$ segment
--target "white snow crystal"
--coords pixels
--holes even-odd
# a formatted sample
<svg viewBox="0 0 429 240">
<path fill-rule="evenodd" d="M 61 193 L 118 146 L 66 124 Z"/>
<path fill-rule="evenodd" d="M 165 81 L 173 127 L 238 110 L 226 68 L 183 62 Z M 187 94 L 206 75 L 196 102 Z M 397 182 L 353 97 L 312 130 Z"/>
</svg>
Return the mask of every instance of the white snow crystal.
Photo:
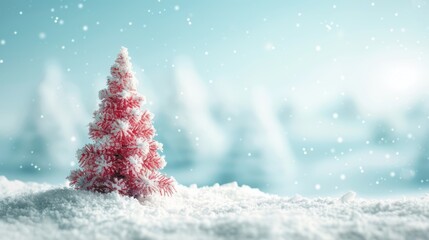
<svg viewBox="0 0 429 240">
<path fill-rule="evenodd" d="M 355 199 L 352 204 L 344 204 L 332 198 L 308 198 L 297 196 L 291 198 L 266 194 L 258 190 L 245 186 L 240 187 L 236 183 L 210 187 L 195 187 L 176 186 L 177 192 L 170 197 L 156 195 L 140 202 L 135 198 L 122 197 L 116 193 L 103 194 L 86 191 L 78 191 L 65 187 L 25 183 L 17 181 L 10 181 L 0 176 L 0 235 L 2 239 L 427 239 L 429 228 L 429 196 L 418 198 L 373 200 L 365 199 Z M 346 196 L 353 196 L 347 192 Z"/>
<path fill-rule="evenodd" d="M 138 165 L 137 164 L 141 163 L 141 161 L 139 157 L 135 155 L 133 156 L 128 157 L 129 162 L 134 165 Z"/>
<path fill-rule="evenodd" d="M 163 152 L 163 144 L 159 142 L 156 142 L 157 148 L 159 151 Z"/>
<path fill-rule="evenodd" d="M 101 120 L 103 117 L 103 115 L 98 111 L 97 110 L 94 116 L 95 122 L 97 122 L 101 121 Z"/>
<path fill-rule="evenodd" d="M 131 111 L 131 115 L 136 117 L 140 117 L 142 114 L 142 110 L 141 112 L 140 108 L 132 108 Z"/>
<path fill-rule="evenodd" d="M 107 147 L 108 146 L 109 146 L 111 139 L 110 135 L 104 135 L 104 136 L 96 141 L 95 142 L 95 148 L 99 150 L 101 150 Z"/>
<path fill-rule="evenodd" d="M 101 90 L 100 90 L 98 95 L 100 100 L 101 100 L 109 96 L 110 94 L 108 90 L 109 89 L 103 89 Z"/>
<path fill-rule="evenodd" d="M 84 188 L 88 186 L 84 186 L 87 184 L 86 178 L 85 180 L 86 176 L 84 175 L 82 175 L 78 177 L 75 186 L 84 189 L 86 189 Z"/>
<path fill-rule="evenodd" d="M 126 132 L 129 128 L 129 123 L 126 121 L 119 119 L 115 121 L 113 125 L 112 123 L 112 132 L 115 133 L 122 132 Z"/>
<path fill-rule="evenodd" d="M 129 91 L 125 90 L 122 91 L 118 94 L 123 98 L 128 98 L 131 94 Z"/>
<path fill-rule="evenodd" d="M 163 169 L 167 164 L 166 159 L 165 161 L 165 156 L 161 156 L 160 159 L 160 169 Z"/>
<path fill-rule="evenodd" d="M 106 168 L 113 166 L 111 162 L 107 162 L 107 160 L 103 157 L 105 156 L 99 156 L 101 157 L 97 158 L 95 164 L 97 165 L 96 169 L 99 174 L 104 172 Z"/>
<path fill-rule="evenodd" d="M 125 182 L 121 179 L 119 179 L 115 178 L 114 180 L 109 182 L 111 188 L 115 191 L 120 191 L 126 187 L 125 184 Z"/>
<path fill-rule="evenodd" d="M 138 138 L 136 141 L 136 147 L 142 150 L 142 154 L 145 155 L 147 155 L 149 151 L 149 146 L 148 142 L 144 139 L 142 138 Z"/>
<path fill-rule="evenodd" d="M 139 156 L 135 155 L 133 156 L 131 156 L 127 158 L 130 163 L 134 166 L 134 169 L 137 173 L 138 172 L 142 169 L 142 160 Z"/>
<path fill-rule="evenodd" d="M 79 148 L 76 152 L 76 157 L 79 161 L 81 159 L 84 152 L 84 148 Z"/>
<path fill-rule="evenodd" d="M 130 80 L 126 82 L 126 89 L 133 90 L 135 90 L 137 87 L 137 80 L 133 75 Z M 124 70 L 125 73 L 125 71 L 129 72 L 133 72 L 131 70 L 127 69 L 128 70 Z M 130 62 L 129 64 L 131 64 Z"/>
</svg>

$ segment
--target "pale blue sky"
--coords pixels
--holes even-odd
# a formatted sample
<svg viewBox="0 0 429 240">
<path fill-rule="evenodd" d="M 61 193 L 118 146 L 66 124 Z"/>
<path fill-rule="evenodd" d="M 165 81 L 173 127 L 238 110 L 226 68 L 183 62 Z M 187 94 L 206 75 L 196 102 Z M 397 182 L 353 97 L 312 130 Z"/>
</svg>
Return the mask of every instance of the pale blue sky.
<svg viewBox="0 0 429 240">
<path fill-rule="evenodd" d="M 288 181 L 299 190 L 311 192 L 316 184 L 322 184 L 322 191 L 337 191 L 340 175 L 343 186 L 364 189 L 384 180 L 383 191 L 393 191 L 386 186 L 396 186 L 398 179 L 419 183 L 416 173 L 425 162 L 428 126 L 424 121 L 429 113 L 429 5 L 426 0 L 388 1 L 369 0 L 357 1 L 98 1 L 24 1 L 2 0 L 0 4 L 0 143 L 7 142 L 10 155 L 2 155 L 0 163 L 17 170 L 23 160 L 31 169 L 37 160 L 25 155 L 32 149 L 26 135 L 36 134 L 36 143 L 52 152 L 38 157 L 61 162 L 59 177 L 54 181 L 62 181 L 64 173 L 76 163 L 72 153 L 86 141 L 86 126 L 97 103 L 97 93 L 105 84 L 109 69 L 121 46 L 127 46 L 140 84 L 140 91 L 150 99 L 149 109 L 160 116 L 154 120 L 162 140 L 166 141 L 167 161 L 178 167 L 186 154 L 198 164 L 201 159 L 211 161 L 209 171 L 219 167 L 220 176 L 225 176 L 223 164 L 228 164 L 235 158 L 245 162 L 254 157 L 253 161 L 271 161 L 279 155 L 288 160 L 267 165 L 283 164 L 297 180 L 303 179 L 307 185 L 296 185 L 291 177 Z M 195 166 L 176 170 L 168 166 L 166 170 L 184 183 L 222 181 L 232 179 L 206 177 L 203 169 L 201 182 L 196 174 L 188 174 Z M 244 169 L 244 173 L 229 174 L 242 182 L 251 184 L 254 179 L 246 178 L 252 170 Z M 178 128 L 186 115 L 193 124 Z M 26 152 L 17 153 L 20 144 L 27 147 Z M 241 145 L 236 152 L 232 143 Z M 47 167 L 42 167 L 40 173 L 47 173 Z M 389 136 L 394 140 L 385 144 Z M 211 132 L 210 136 L 203 136 L 205 132 Z"/>
<path fill-rule="evenodd" d="M 204 81 L 216 80 L 221 87 L 230 88 L 234 86 L 238 88 L 259 84 L 265 85 L 282 94 L 286 94 L 286 89 L 302 82 L 316 82 L 315 78 L 327 82 L 335 82 L 345 75 L 348 86 L 358 85 L 362 78 L 369 78 L 374 75 L 366 64 L 372 61 L 380 62 L 397 59 L 393 65 L 402 63 L 402 59 L 410 64 L 428 65 L 427 53 L 429 46 L 429 7 L 426 1 L 222 1 L 17 1 L 9 0 L 0 2 L 0 39 L 4 42 L 0 45 L 1 115 L 7 117 L 3 120 L 6 125 L 14 122 L 14 116 L 31 99 L 31 91 L 44 77 L 46 64 L 53 61 L 59 64 L 65 73 L 65 77 L 78 85 L 83 95 L 87 98 L 94 92 L 87 90 L 94 82 L 104 78 L 110 65 L 120 46 L 127 46 L 136 66 L 144 69 L 144 73 L 149 79 L 168 78 L 176 57 L 186 56 L 191 58 Z M 423 71 L 427 77 L 427 70 L 417 66 L 415 71 Z"/>
</svg>

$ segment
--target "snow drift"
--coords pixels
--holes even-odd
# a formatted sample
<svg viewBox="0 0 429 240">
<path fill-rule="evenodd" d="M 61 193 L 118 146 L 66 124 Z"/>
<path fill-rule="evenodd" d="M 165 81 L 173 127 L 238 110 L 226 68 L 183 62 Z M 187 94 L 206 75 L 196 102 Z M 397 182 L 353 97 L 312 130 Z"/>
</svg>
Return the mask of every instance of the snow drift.
<svg viewBox="0 0 429 240">
<path fill-rule="evenodd" d="M 172 197 L 153 196 L 140 202 L 133 198 L 123 197 L 115 193 L 101 194 L 82 191 L 76 191 L 64 186 L 54 186 L 8 180 L 4 177 L 0 177 L 0 236 L 5 239 L 190 239 L 427 239 L 429 230 L 429 197 L 395 200 L 373 200 L 357 199 L 352 191 L 339 198 L 318 198 L 310 199 L 298 196 L 290 197 L 282 197 L 266 194 L 258 190 L 232 183 L 225 185 L 199 188 L 195 186 L 178 186 L 177 193 Z"/>
</svg>

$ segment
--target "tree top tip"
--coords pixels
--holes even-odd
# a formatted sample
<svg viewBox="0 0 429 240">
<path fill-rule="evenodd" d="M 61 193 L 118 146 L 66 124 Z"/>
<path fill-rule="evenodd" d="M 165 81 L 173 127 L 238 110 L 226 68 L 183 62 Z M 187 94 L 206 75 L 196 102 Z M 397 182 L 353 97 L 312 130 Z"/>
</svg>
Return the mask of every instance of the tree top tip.
<svg viewBox="0 0 429 240">
<path fill-rule="evenodd" d="M 120 54 L 128 55 L 128 49 L 126 47 L 122 46 L 120 52 Z"/>
</svg>

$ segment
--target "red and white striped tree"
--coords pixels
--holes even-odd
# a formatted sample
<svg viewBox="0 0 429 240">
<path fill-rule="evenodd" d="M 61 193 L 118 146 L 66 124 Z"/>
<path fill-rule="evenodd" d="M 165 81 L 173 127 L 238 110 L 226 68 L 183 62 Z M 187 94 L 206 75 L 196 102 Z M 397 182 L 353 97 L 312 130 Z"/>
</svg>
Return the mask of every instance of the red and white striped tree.
<svg viewBox="0 0 429 240">
<path fill-rule="evenodd" d="M 72 171 L 69 177 L 70 183 L 74 188 L 105 193 L 116 191 L 123 195 L 132 196 L 137 198 L 144 197 L 156 192 L 165 195 L 171 195 L 175 190 L 175 180 L 157 172 L 166 165 L 164 157 L 159 155 L 158 150 L 162 151 L 162 145 L 153 139 L 155 130 L 152 124 L 153 114 L 146 110 L 142 111 L 142 106 L 146 99 L 137 92 L 136 82 L 127 49 L 122 47 L 114 64 L 111 68 L 111 74 L 108 78 L 107 83 L 108 87 L 99 92 L 100 103 L 98 110 L 94 112 L 94 120 L 89 126 L 89 134 L 94 143 L 88 144 L 77 151 L 80 168 Z"/>
</svg>

